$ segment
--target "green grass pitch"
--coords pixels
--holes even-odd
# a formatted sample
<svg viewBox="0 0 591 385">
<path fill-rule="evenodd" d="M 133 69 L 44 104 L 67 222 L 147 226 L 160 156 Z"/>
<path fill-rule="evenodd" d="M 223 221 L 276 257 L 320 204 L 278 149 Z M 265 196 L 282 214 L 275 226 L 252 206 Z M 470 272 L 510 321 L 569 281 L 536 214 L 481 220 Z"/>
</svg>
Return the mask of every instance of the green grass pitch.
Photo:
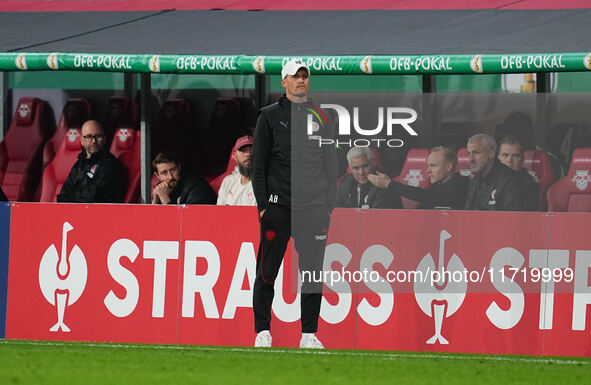
<svg viewBox="0 0 591 385">
<path fill-rule="evenodd" d="M 154 345 L 0 340 L 0 384 L 38 385 L 49 384 L 69 385 L 74 384 L 146 384 L 165 385 L 188 384 L 305 384 L 309 385 L 336 384 L 576 384 L 591 384 L 591 358 L 570 358 L 402 352 L 333 350 L 316 351 L 299 349 Z"/>
</svg>

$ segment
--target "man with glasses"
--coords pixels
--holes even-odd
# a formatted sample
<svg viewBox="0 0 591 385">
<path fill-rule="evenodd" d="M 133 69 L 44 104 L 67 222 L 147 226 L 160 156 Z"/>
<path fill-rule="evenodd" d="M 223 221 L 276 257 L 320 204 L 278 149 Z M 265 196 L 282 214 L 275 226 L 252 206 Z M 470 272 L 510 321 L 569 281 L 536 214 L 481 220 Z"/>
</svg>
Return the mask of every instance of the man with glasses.
<svg viewBox="0 0 591 385">
<path fill-rule="evenodd" d="M 72 168 L 57 197 L 57 202 L 88 203 L 123 203 L 127 186 L 127 178 L 119 160 L 113 156 L 105 146 L 106 140 L 102 125 L 98 121 L 90 120 L 83 124 L 80 138 L 82 149 L 75 164 Z"/>
</svg>

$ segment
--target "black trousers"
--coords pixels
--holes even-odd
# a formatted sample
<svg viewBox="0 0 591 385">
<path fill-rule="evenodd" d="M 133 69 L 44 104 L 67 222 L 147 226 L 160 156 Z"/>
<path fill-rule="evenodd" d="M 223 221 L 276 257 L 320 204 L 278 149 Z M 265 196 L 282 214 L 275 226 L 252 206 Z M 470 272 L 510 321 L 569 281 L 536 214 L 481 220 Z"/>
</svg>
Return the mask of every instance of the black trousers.
<svg viewBox="0 0 591 385">
<path fill-rule="evenodd" d="M 298 262 L 300 272 L 309 271 L 312 277 L 321 277 L 323 266 L 324 253 L 330 218 L 326 209 L 321 207 L 298 211 L 275 205 L 269 205 L 261 220 L 261 235 L 256 267 L 257 271 L 253 292 L 253 306 L 255 325 L 255 332 L 270 330 L 271 314 L 271 307 L 274 295 L 274 284 L 285 253 L 291 235 L 294 239 L 294 244 L 299 257 Z M 301 324 L 303 333 L 316 333 L 318 326 L 318 321 L 322 297 L 322 282 L 305 279 L 301 288 Z"/>
</svg>

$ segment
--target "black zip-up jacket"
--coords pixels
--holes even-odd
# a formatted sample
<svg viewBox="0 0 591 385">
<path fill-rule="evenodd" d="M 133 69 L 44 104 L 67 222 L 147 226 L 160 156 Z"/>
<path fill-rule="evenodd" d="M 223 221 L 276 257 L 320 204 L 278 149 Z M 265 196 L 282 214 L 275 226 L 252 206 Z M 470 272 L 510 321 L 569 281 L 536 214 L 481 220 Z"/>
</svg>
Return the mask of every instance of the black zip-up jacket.
<svg viewBox="0 0 591 385">
<path fill-rule="evenodd" d="M 93 154 L 88 159 L 83 148 L 76 162 L 73 166 L 57 197 L 57 202 L 88 203 L 123 203 L 127 187 L 127 178 L 119 160 L 110 153 L 106 147 L 100 151 Z"/>
<path fill-rule="evenodd" d="M 529 211 L 534 211 L 538 210 L 539 202 L 540 191 L 540 187 L 532 175 L 531 176 L 526 168 L 521 168 L 517 173 L 520 178 L 521 182 L 521 190 L 524 197 L 525 202 L 526 206 Z"/>
<path fill-rule="evenodd" d="M 489 173 L 485 177 L 477 173 L 470 181 L 465 210 L 507 211 L 527 211 L 527 206 L 524 201 L 519 178 L 516 172 L 501 163 L 496 158 L 492 167 Z"/>
<path fill-rule="evenodd" d="M 393 181 L 388 186 L 388 191 L 394 195 L 401 195 L 416 201 L 421 202 L 420 208 L 426 209 L 445 208 L 449 208 L 455 210 L 463 210 L 466 203 L 466 197 L 468 192 L 469 178 L 455 173 L 448 181 L 441 183 L 437 183 L 430 185 L 427 189 L 406 185 Z"/>
<path fill-rule="evenodd" d="M 369 181 L 362 185 L 358 184 L 351 173 L 341 181 L 337 190 L 337 207 L 362 208 L 389 209 L 401 209 L 402 205 L 400 195 L 396 194 L 389 194 L 386 190 L 378 188 Z"/>
<path fill-rule="evenodd" d="M 334 144 L 319 145 L 318 136 L 327 139 L 334 139 L 334 128 L 336 124 L 336 117 L 331 116 L 327 118 L 324 112 L 310 102 L 302 103 L 292 103 L 283 94 L 278 101 L 262 109 L 258 118 L 254 137 L 253 154 L 253 171 L 252 184 L 259 212 L 265 209 L 270 204 L 275 204 L 296 210 L 302 210 L 320 206 L 326 207 L 329 212 L 334 208 L 336 196 L 336 178 L 337 170 L 336 149 Z M 307 130 L 308 115 L 312 117 L 312 126 L 316 131 L 309 137 Z"/>
<path fill-rule="evenodd" d="M 169 196 L 171 200 L 169 204 L 215 204 L 217 199 L 215 192 L 212 188 L 204 179 L 189 172 L 181 171 L 181 178 L 179 183 L 174 190 L 172 190 Z"/>
</svg>

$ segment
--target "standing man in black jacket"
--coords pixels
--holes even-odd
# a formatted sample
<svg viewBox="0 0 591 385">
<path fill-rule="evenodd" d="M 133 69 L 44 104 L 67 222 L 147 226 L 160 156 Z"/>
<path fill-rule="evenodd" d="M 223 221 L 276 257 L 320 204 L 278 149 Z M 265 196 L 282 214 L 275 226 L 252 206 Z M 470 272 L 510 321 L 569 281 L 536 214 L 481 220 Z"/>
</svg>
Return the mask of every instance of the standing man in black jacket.
<svg viewBox="0 0 591 385">
<path fill-rule="evenodd" d="M 281 83 L 286 93 L 275 103 L 262 109 L 257 122 L 253 150 L 253 188 L 257 202 L 261 227 L 261 237 L 257 260 L 257 272 L 253 292 L 253 307 L 256 333 L 255 346 L 268 348 L 273 344 L 270 332 L 271 308 L 274 295 L 274 285 L 290 236 L 294 238 L 295 249 L 299 252 L 299 272 L 309 272 L 309 276 L 318 277 L 322 272 L 324 251 L 326 244 L 330 215 L 335 203 L 336 191 L 336 149 L 332 146 L 320 146 L 317 137 L 332 138 L 334 121 L 329 120 L 321 109 L 311 103 L 308 97 L 309 89 L 309 69 L 300 59 L 288 61 L 283 67 Z M 301 314 L 302 334 L 300 348 L 324 348 L 316 335 L 322 297 L 322 282 L 303 280 L 301 290 Z"/>
<path fill-rule="evenodd" d="M 81 131 L 81 143 L 82 149 L 76 162 L 73 166 L 57 197 L 57 202 L 88 203 L 120 203 L 124 201 L 127 185 L 127 179 L 120 161 L 111 154 L 105 145 L 106 139 L 102 125 L 98 121 L 90 120 L 83 124 Z"/>
<path fill-rule="evenodd" d="M 520 190 L 520 183 L 519 178 L 513 170 L 501 163 L 497 158 L 497 144 L 493 137 L 486 134 L 476 134 L 468 139 L 467 150 L 470 160 L 470 166 L 474 176 L 470 181 L 465 210 L 501 211 L 523 211 L 527 210 L 523 195 Z"/>
<path fill-rule="evenodd" d="M 396 197 L 401 195 L 416 201 L 421 202 L 421 208 L 427 209 L 446 208 L 444 209 L 462 210 L 465 205 L 468 188 L 468 178 L 460 175 L 455 172 L 457 161 L 457 156 L 455 152 L 448 147 L 438 146 L 431 149 L 430 153 L 427 159 L 428 167 L 428 174 L 431 184 L 427 189 L 406 185 L 392 180 L 388 175 L 378 172 L 377 175 L 368 175 L 370 182 L 380 188 L 387 189 L 390 194 Z"/>
</svg>

